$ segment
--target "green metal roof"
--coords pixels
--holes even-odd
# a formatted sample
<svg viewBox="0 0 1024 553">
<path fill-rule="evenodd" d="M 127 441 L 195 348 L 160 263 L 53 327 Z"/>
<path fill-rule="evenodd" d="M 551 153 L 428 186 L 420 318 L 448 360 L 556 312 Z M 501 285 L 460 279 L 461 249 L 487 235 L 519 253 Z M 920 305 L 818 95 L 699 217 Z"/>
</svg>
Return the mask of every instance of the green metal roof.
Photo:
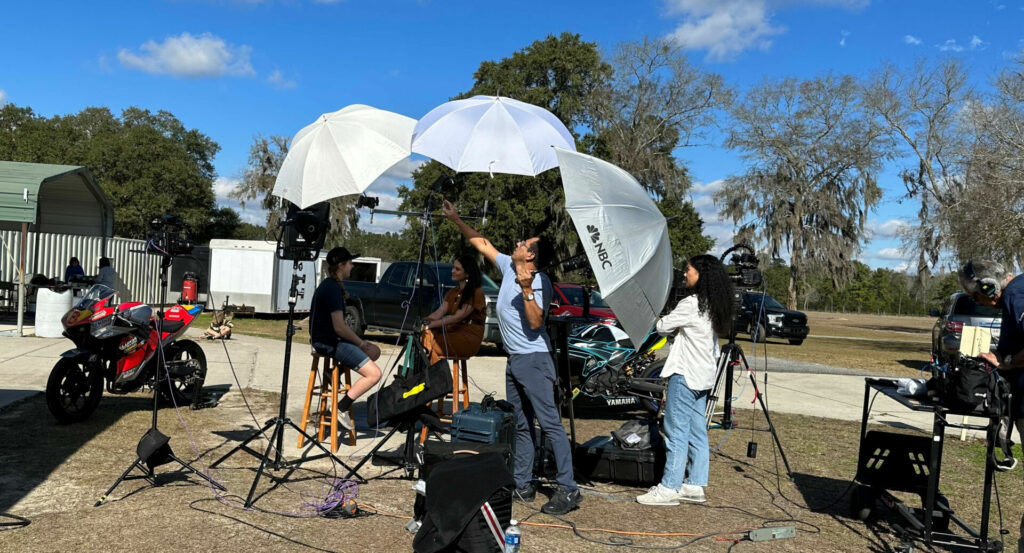
<svg viewBox="0 0 1024 553">
<path fill-rule="evenodd" d="M 93 198 L 101 213 L 103 234 L 111 236 L 113 212 L 110 202 L 88 169 L 82 166 L 63 165 L 0 161 L 0 221 L 37 224 L 39 215 L 40 190 L 48 183 L 80 181 L 82 186 L 79 190 L 86 192 Z"/>
</svg>

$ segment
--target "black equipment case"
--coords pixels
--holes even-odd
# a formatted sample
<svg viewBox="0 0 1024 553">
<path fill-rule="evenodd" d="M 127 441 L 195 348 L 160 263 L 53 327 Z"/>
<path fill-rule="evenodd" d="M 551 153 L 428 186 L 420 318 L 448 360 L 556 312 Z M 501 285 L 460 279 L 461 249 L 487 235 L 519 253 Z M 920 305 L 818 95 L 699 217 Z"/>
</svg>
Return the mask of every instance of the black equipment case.
<svg viewBox="0 0 1024 553">
<path fill-rule="evenodd" d="M 610 436 L 597 436 L 582 444 L 576 446 L 574 461 L 576 473 L 597 481 L 606 481 L 629 485 L 649 486 L 660 482 L 665 467 L 665 453 L 663 444 L 659 442 L 650 448 L 641 450 L 620 448 Z"/>
<path fill-rule="evenodd" d="M 514 452 L 515 430 L 515 415 L 497 408 L 473 404 L 468 407 L 458 411 L 454 414 L 451 428 L 451 439 L 452 443 L 463 442 L 486 443 L 490 444 L 497 443 L 509 444 Z"/>
</svg>

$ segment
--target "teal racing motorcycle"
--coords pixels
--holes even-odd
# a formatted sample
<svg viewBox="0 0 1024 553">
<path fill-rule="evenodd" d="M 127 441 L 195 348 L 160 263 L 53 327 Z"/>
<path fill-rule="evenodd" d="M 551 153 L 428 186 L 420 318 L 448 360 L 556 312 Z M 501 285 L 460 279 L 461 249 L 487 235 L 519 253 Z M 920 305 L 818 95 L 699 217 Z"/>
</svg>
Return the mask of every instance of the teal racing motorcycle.
<svg viewBox="0 0 1024 553">
<path fill-rule="evenodd" d="M 647 334 L 639 348 L 634 348 L 627 334 L 616 326 L 605 324 L 588 324 L 575 327 L 568 333 L 568 347 L 571 387 L 574 407 L 583 408 L 624 407 L 640 407 L 652 415 L 658 413 L 663 403 L 665 382 L 660 374 L 666 360 L 657 358 L 657 352 L 667 344 L 667 338 L 653 330 Z"/>
</svg>

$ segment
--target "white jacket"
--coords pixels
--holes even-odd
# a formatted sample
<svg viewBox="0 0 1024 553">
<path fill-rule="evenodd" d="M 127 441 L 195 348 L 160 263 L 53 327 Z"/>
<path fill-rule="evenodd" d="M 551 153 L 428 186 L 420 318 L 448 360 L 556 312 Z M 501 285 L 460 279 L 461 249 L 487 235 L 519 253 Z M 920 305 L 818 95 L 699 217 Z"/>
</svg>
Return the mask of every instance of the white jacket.
<svg viewBox="0 0 1024 553">
<path fill-rule="evenodd" d="M 676 335 L 661 375 L 665 377 L 675 374 L 683 374 L 689 388 L 696 391 L 711 389 L 714 385 L 719 352 L 718 339 L 713 330 L 712 323 L 707 313 L 699 313 L 697 295 L 690 295 L 680 301 L 672 312 L 657 321 L 656 328 L 660 335 Z"/>
</svg>

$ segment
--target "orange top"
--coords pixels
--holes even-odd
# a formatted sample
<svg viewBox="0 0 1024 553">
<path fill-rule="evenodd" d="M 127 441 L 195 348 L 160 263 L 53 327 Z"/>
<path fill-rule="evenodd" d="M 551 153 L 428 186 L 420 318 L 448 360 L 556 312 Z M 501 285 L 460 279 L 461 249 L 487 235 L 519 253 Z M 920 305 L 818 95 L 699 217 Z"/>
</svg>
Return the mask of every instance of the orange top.
<svg viewBox="0 0 1024 553">
<path fill-rule="evenodd" d="M 470 313 L 460 324 L 464 324 L 469 321 L 481 325 L 485 324 L 486 316 L 486 299 L 481 288 L 477 288 L 474 292 L 474 296 L 470 303 L 474 309 Z M 449 291 L 445 297 L 445 301 L 448 306 L 446 315 L 452 315 L 460 308 L 460 304 L 462 293 L 462 288 L 457 286 Z"/>
</svg>

